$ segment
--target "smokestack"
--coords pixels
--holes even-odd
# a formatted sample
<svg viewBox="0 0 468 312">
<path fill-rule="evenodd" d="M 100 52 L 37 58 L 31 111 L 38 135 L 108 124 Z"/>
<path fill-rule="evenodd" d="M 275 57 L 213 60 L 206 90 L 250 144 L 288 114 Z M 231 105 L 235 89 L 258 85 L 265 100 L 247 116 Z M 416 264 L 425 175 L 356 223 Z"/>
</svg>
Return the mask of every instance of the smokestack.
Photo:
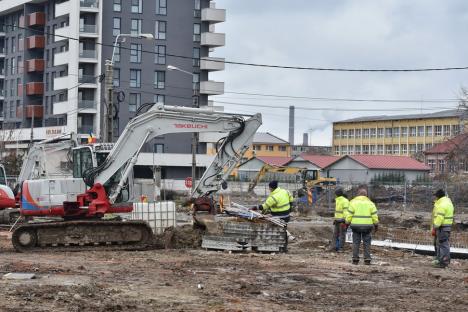
<svg viewBox="0 0 468 312">
<path fill-rule="evenodd" d="M 303 146 L 308 146 L 308 141 L 309 143 L 308 137 L 308 133 L 303 133 Z"/>
<path fill-rule="evenodd" d="M 294 139 L 295 121 L 295 108 L 294 106 L 290 106 L 289 109 L 289 141 L 290 145 L 294 145 Z"/>
</svg>

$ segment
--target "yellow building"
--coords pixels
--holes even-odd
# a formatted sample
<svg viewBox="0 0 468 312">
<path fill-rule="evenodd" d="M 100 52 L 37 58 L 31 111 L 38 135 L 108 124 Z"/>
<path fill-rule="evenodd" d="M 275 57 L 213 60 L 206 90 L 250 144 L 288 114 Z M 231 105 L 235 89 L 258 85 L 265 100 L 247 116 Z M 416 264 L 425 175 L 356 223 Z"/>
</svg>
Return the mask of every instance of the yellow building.
<svg viewBox="0 0 468 312">
<path fill-rule="evenodd" d="M 291 157 L 291 148 L 290 144 L 286 141 L 268 132 L 264 133 L 259 132 L 255 134 L 252 145 L 243 156 L 248 159 L 254 156 L 270 156 Z"/>
<path fill-rule="evenodd" d="M 427 114 L 402 115 L 390 116 L 378 116 L 364 117 L 340 121 L 333 123 L 333 154 L 338 155 L 368 154 L 385 155 L 413 155 L 431 148 L 435 144 L 443 141 L 460 133 L 462 124 L 461 117 L 462 113 L 457 110 L 448 110 L 439 112 Z"/>
</svg>

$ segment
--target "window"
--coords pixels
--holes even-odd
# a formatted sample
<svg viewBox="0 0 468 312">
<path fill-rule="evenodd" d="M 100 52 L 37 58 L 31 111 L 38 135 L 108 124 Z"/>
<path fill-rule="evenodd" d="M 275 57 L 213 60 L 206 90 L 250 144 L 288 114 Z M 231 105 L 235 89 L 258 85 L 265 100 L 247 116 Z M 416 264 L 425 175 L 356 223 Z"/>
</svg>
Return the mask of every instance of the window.
<svg viewBox="0 0 468 312">
<path fill-rule="evenodd" d="M 167 13 L 167 0 L 156 0 L 156 14 L 159 15 L 166 15 Z"/>
<path fill-rule="evenodd" d="M 395 137 L 399 137 L 400 134 L 399 127 L 394 127 L 392 131 L 392 136 Z"/>
<path fill-rule="evenodd" d="M 162 45 L 158 45 L 156 46 L 155 47 L 155 63 L 158 64 L 166 64 L 166 46 Z"/>
<path fill-rule="evenodd" d="M 381 155 L 384 154 L 384 150 L 383 145 L 377 145 L 377 154 Z"/>
<path fill-rule="evenodd" d="M 154 78 L 154 87 L 157 89 L 164 89 L 165 87 L 165 72 L 163 71 L 155 71 Z"/>
<path fill-rule="evenodd" d="M 200 48 L 193 48 L 193 52 L 192 56 L 193 66 L 196 67 L 200 67 Z"/>
<path fill-rule="evenodd" d="M 360 138 L 361 136 L 361 129 L 356 129 L 355 132 L 355 136 L 356 138 Z"/>
<path fill-rule="evenodd" d="M 390 156 L 393 152 L 393 146 L 391 145 L 385 145 L 385 154 L 390 154 Z"/>
<path fill-rule="evenodd" d="M 199 73 L 195 73 L 192 75 L 193 89 L 193 90 L 197 92 L 194 92 L 194 95 L 198 94 L 198 92 L 200 88 L 200 75 Z"/>
<path fill-rule="evenodd" d="M 113 36 L 116 36 L 120 34 L 121 30 L 121 19 L 116 17 L 114 17 L 113 20 Z"/>
<path fill-rule="evenodd" d="M 18 51 L 23 51 L 24 49 L 24 43 L 23 36 L 24 35 L 20 34 L 18 36 Z"/>
<path fill-rule="evenodd" d="M 140 106 L 141 102 L 141 94 L 137 93 L 130 93 L 129 98 L 129 112 L 136 112 L 137 108 Z"/>
<path fill-rule="evenodd" d="M 397 155 L 401 152 L 399 150 L 399 146 L 398 144 L 394 144 L 393 147 L 393 153 Z"/>
<path fill-rule="evenodd" d="M 279 151 L 285 152 L 286 150 L 286 146 L 279 146 Z"/>
<path fill-rule="evenodd" d="M 450 125 L 444 125 L 443 128 L 443 135 L 447 137 L 451 136 L 450 135 Z"/>
<path fill-rule="evenodd" d="M 378 128 L 377 131 L 377 137 L 381 138 L 384 137 L 384 128 Z"/>
<path fill-rule="evenodd" d="M 120 62 L 121 50 L 121 43 L 117 43 L 115 50 L 114 57 L 114 62 Z"/>
<path fill-rule="evenodd" d="M 339 146 L 334 146 L 335 155 L 339 155 L 340 154 L 339 151 Z"/>
<path fill-rule="evenodd" d="M 200 42 L 201 38 L 201 24 L 197 23 L 194 23 L 193 32 L 193 41 L 196 42 Z"/>
<path fill-rule="evenodd" d="M 418 126 L 417 129 L 418 133 L 418 137 L 424 137 L 424 132 L 425 134 L 424 127 L 425 126 Z"/>
<path fill-rule="evenodd" d="M 130 87 L 139 88 L 141 87 L 141 70 L 135 69 L 130 69 Z"/>
<path fill-rule="evenodd" d="M 433 130 L 432 126 L 426 126 L 426 136 L 431 137 L 432 137 L 432 130 Z"/>
<path fill-rule="evenodd" d="M 347 154 L 348 148 L 347 150 L 347 146 L 341 146 L 341 154 L 343 155 Z"/>
<path fill-rule="evenodd" d="M 415 154 L 416 152 L 416 144 L 409 144 L 409 153 L 411 154 Z"/>
<path fill-rule="evenodd" d="M 401 137 L 407 137 L 408 135 L 408 127 L 401 127 Z"/>
<path fill-rule="evenodd" d="M 11 39 L 11 52 L 14 53 L 16 52 L 16 39 L 17 38 L 13 37 Z"/>
<path fill-rule="evenodd" d="M 411 137 L 415 137 L 416 135 L 416 127 L 409 127 L 409 136 Z"/>
<path fill-rule="evenodd" d="M 19 90 L 21 83 L 21 79 L 19 78 L 17 78 L 16 83 L 16 96 L 20 96 L 19 91 Z"/>
<path fill-rule="evenodd" d="M 369 138 L 369 134 L 370 130 L 368 129 L 363 129 L 363 138 Z"/>
<path fill-rule="evenodd" d="M 113 71 L 113 86 L 115 87 L 119 87 L 120 85 L 120 69 L 116 68 L 114 68 Z"/>
<path fill-rule="evenodd" d="M 131 19 L 131 27 L 130 32 L 132 36 L 137 36 L 143 32 L 141 30 L 142 26 L 142 20 L 140 19 Z"/>
<path fill-rule="evenodd" d="M 258 151 L 262 150 L 261 149 L 261 145 L 253 145 L 253 150 Z"/>
<path fill-rule="evenodd" d="M 362 154 L 366 154 L 365 155 L 369 154 L 369 146 L 367 145 L 363 145 L 362 148 Z"/>
<path fill-rule="evenodd" d="M 354 153 L 354 147 L 355 146 L 351 145 L 349 146 L 348 147 L 348 154 L 353 155 Z"/>
<path fill-rule="evenodd" d="M 165 40 L 166 38 L 167 25 L 165 21 L 156 21 L 155 24 L 155 38 L 161 40 Z"/>
<path fill-rule="evenodd" d="M 201 16 L 201 5 L 200 0 L 194 0 L 194 17 L 196 18 L 200 18 Z"/>
<path fill-rule="evenodd" d="M 452 125 L 452 135 L 454 136 L 460 134 L 460 125 Z"/>
<path fill-rule="evenodd" d="M 350 138 L 354 138 L 354 129 L 349 129 L 348 132 L 348 137 Z"/>
<path fill-rule="evenodd" d="M 435 167 L 435 160 L 433 159 L 429 159 L 428 161 L 427 159 L 427 164 L 431 169 L 431 171 L 434 171 Z"/>
<path fill-rule="evenodd" d="M 164 105 L 165 101 L 165 95 L 163 95 L 157 94 L 159 95 L 154 95 L 154 102 L 157 103 L 163 103 Z"/>
<path fill-rule="evenodd" d="M 435 136 L 441 136 L 442 134 L 442 126 L 435 126 Z"/>
<path fill-rule="evenodd" d="M 407 144 L 402 144 L 401 147 L 401 154 L 402 154 L 406 155 L 408 152 L 408 148 Z"/>
<path fill-rule="evenodd" d="M 340 135 L 341 131 L 339 130 L 335 130 L 334 133 L 334 137 L 335 139 L 339 139 L 340 137 Z"/>
<path fill-rule="evenodd" d="M 135 63 L 141 63 L 142 45 L 140 44 L 131 44 L 130 55 L 130 62 Z"/>
<path fill-rule="evenodd" d="M 142 13 L 142 0 L 131 0 L 131 12 L 134 13 Z"/>
<path fill-rule="evenodd" d="M 417 152 L 422 152 L 424 148 L 424 145 L 422 144 L 417 144 Z"/>
<path fill-rule="evenodd" d="M 439 173 L 444 173 L 445 171 L 445 160 L 438 160 L 438 165 Z"/>
<path fill-rule="evenodd" d="M 341 129 L 341 137 L 343 138 L 347 138 L 348 137 L 348 133 L 347 129 L 343 129 L 342 131 Z"/>
<path fill-rule="evenodd" d="M 272 145 L 268 145 L 267 147 L 267 151 L 274 151 L 274 146 Z"/>
<path fill-rule="evenodd" d="M 433 145 L 430 143 L 426 143 L 425 145 L 425 149 L 426 151 L 432 148 Z"/>
<path fill-rule="evenodd" d="M 370 131 L 370 136 L 371 138 L 375 138 L 376 136 L 377 131 L 376 128 L 371 128 Z"/>
<path fill-rule="evenodd" d="M 370 148 L 370 154 L 375 155 L 376 153 L 376 146 L 375 145 L 371 145 Z"/>
<path fill-rule="evenodd" d="M 113 0 L 113 11 L 116 12 L 121 12 L 121 0 Z"/>
<path fill-rule="evenodd" d="M 11 60 L 11 73 L 12 75 L 16 74 L 16 59 L 14 56 Z"/>
<path fill-rule="evenodd" d="M 394 129 L 390 128 L 385 128 L 385 136 L 388 137 L 392 137 L 392 130 Z"/>
<path fill-rule="evenodd" d="M 159 143 L 155 143 L 157 144 L 154 144 L 154 153 L 164 153 L 164 144 Z"/>
<path fill-rule="evenodd" d="M 361 154 L 361 146 L 359 145 L 356 145 L 354 148 L 356 156 L 357 155 Z"/>
</svg>

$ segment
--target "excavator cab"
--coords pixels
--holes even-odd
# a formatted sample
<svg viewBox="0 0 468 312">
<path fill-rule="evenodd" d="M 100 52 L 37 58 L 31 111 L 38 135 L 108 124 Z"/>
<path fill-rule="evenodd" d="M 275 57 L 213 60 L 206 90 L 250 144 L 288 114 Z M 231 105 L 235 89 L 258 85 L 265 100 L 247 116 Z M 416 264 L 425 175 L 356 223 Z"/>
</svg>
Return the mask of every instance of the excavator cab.
<svg viewBox="0 0 468 312">
<path fill-rule="evenodd" d="M 0 185 L 7 185 L 7 181 L 5 169 L 3 165 L 0 165 Z"/>
</svg>

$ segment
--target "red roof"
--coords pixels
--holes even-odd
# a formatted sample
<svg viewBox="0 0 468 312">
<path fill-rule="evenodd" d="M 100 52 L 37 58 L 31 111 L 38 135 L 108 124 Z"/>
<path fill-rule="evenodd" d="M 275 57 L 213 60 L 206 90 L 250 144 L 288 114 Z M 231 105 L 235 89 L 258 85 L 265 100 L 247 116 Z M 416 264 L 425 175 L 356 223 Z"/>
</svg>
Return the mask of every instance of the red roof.
<svg viewBox="0 0 468 312">
<path fill-rule="evenodd" d="M 308 161 L 321 168 L 327 167 L 328 166 L 336 161 L 340 158 L 339 156 L 321 155 L 305 154 L 305 153 L 300 155 L 300 157 L 307 161 Z"/>
<path fill-rule="evenodd" d="M 463 133 L 453 138 L 436 145 L 430 149 L 425 152 L 427 154 L 447 154 L 458 148 L 465 150 L 467 145 L 468 145 L 468 133 Z"/>
<path fill-rule="evenodd" d="M 400 170 L 429 170 L 430 168 L 425 165 L 425 164 L 407 156 L 399 156 L 377 155 L 348 155 L 344 157 L 349 157 L 362 165 L 370 169 L 377 169 Z"/>
<path fill-rule="evenodd" d="M 256 158 L 270 165 L 281 166 L 282 166 L 288 162 L 292 159 L 291 157 L 279 156 L 256 156 Z"/>
</svg>

